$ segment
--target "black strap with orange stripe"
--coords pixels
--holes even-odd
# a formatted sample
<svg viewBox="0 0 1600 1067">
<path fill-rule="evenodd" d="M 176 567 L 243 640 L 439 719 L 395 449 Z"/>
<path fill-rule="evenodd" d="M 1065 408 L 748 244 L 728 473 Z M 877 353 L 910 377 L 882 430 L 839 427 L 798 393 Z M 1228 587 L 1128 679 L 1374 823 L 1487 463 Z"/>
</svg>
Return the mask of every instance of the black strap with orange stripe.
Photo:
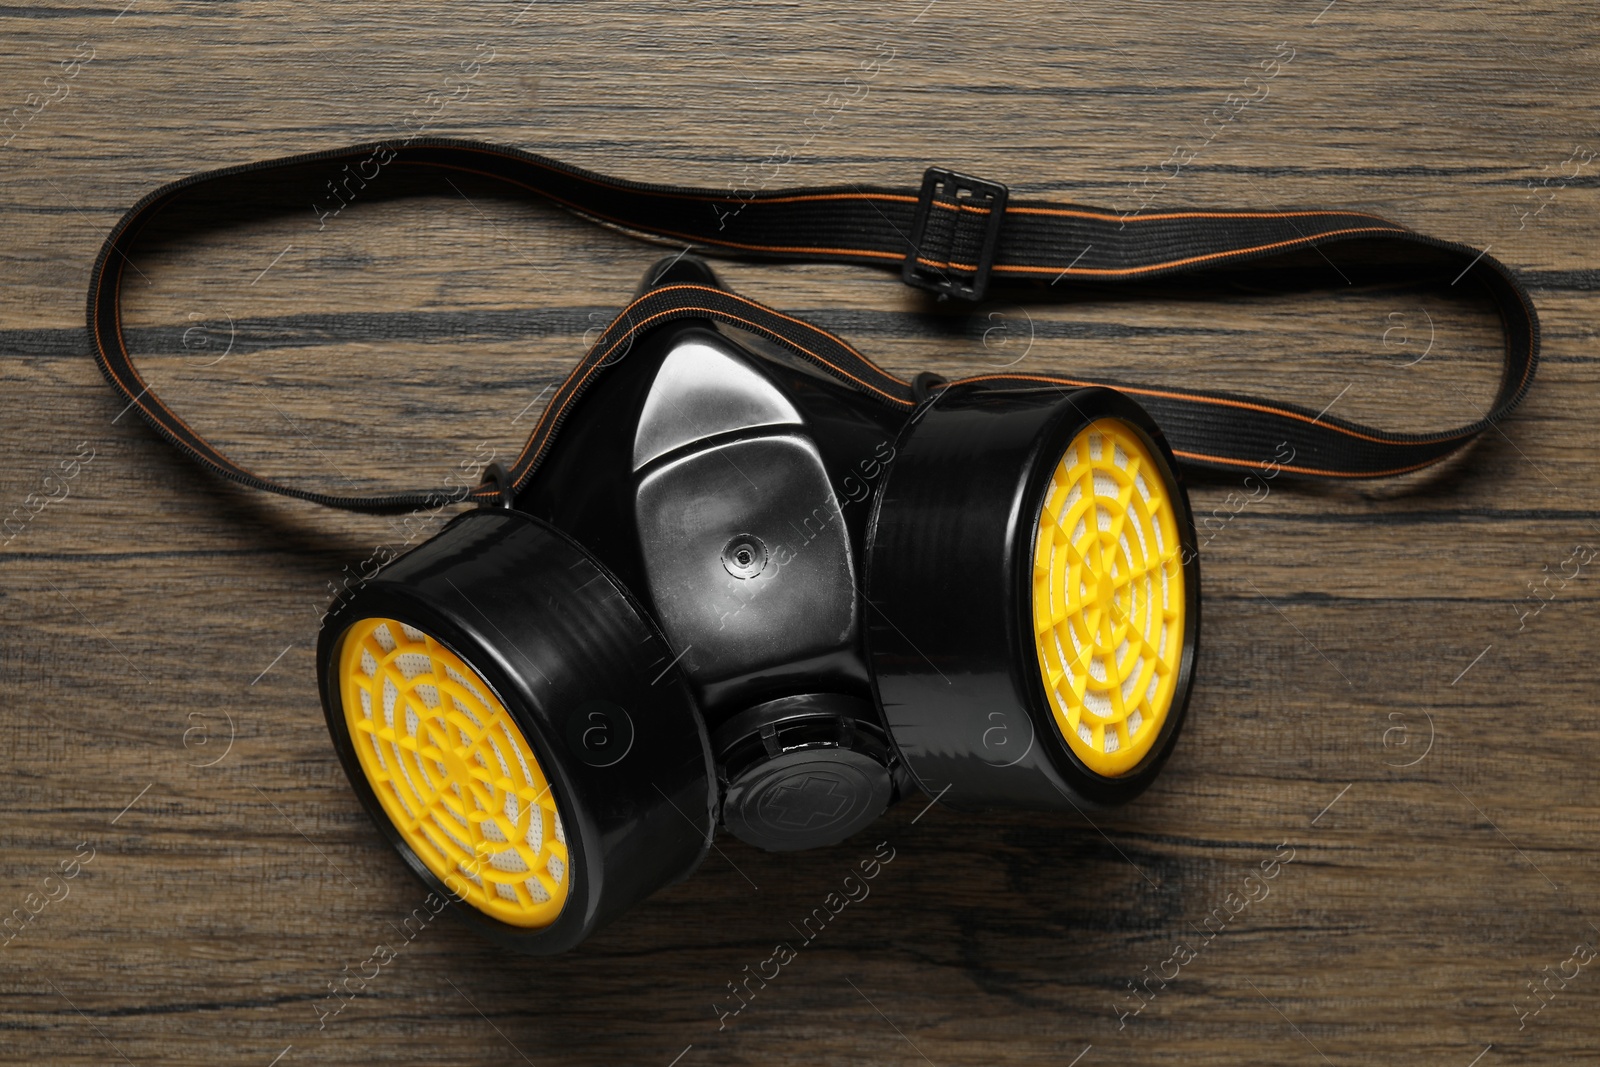
<svg viewBox="0 0 1600 1067">
<path fill-rule="evenodd" d="M 1477 285 L 1500 313 L 1506 345 L 1499 389 L 1483 418 L 1468 426 L 1426 434 L 1388 432 L 1287 403 L 1232 394 L 1069 377 L 997 374 L 962 379 L 998 387 L 1111 385 L 1135 396 L 1151 411 L 1185 465 L 1223 469 L 1272 465 L 1298 474 L 1331 478 L 1381 477 L 1416 470 L 1445 458 L 1507 416 L 1525 396 L 1538 363 L 1539 325 L 1531 298 L 1510 270 L 1482 251 L 1424 236 L 1374 215 L 1337 211 L 1187 211 L 1126 215 L 1073 205 L 1010 200 L 1005 186 L 932 168 L 917 191 L 849 186 L 738 193 L 639 183 L 609 178 L 515 149 L 453 139 L 417 139 L 401 145 L 380 142 L 201 173 L 157 189 L 132 208 L 111 232 L 92 271 L 87 319 L 99 365 L 111 383 L 163 436 L 206 468 L 249 486 L 334 507 L 363 511 L 404 511 L 464 497 L 459 491 L 423 490 L 379 496 L 340 496 L 299 489 L 255 475 L 217 451 L 155 396 L 134 365 L 121 325 L 121 286 L 125 268 L 147 222 L 195 192 L 218 196 L 245 174 L 325 167 L 330 190 L 355 178 L 364 187 L 392 169 L 467 173 L 504 182 L 600 222 L 651 238 L 680 241 L 702 252 L 751 258 L 858 263 L 894 269 L 911 285 L 968 300 L 982 299 L 992 284 L 1125 281 L 1267 264 L 1277 256 L 1344 242 L 1378 243 L 1391 263 L 1424 262 Z M 697 285 L 671 285 L 647 292 L 623 310 L 560 386 L 501 484 L 484 484 L 464 496 L 487 502 L 526 486 L 576 401 L 643 329 L 675 318 L 712 318 L 763 334 L 886 405 L 911 409 L 919 392 L 827 331 L 729 292 Z"/>
</svg>

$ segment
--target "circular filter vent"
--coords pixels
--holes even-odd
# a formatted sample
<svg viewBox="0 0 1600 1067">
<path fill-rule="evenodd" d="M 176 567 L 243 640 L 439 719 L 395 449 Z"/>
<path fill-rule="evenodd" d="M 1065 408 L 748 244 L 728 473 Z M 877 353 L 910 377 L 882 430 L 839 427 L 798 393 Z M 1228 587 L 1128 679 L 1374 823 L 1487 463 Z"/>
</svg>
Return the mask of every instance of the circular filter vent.
<svg viewBox="0 0 1600 1067">
<path fill-rule="evenodd" d="M 505 923 L 525 928 L 546 927 L 556 919 L 570 891 L 571 870 L 564 830 L 549 783 L 522 732 L 488 685 L 464 660 L 418 629 L 391 619 L 367 618 L 354 623 L 343 636 L 339 675 L 344 713 L 359 764 L 389 819 L 421 862 L 465 903 Z"/>
<path fill-rule="evenodd" d="M 1173 702 L 1183 647 L 1185 595 L 1176 513 L 1160 471 L 1143 439 L 1129 424 L 1110 418 L 1093 422 L 1074 438 L 1054 470 L 1036 525 L 1032 607 L 1038 661 L 1057 726 L 1074 753 L 1092 772 L 1112 777 L 1132 771 L 1153 746 Z"/>
</svg>

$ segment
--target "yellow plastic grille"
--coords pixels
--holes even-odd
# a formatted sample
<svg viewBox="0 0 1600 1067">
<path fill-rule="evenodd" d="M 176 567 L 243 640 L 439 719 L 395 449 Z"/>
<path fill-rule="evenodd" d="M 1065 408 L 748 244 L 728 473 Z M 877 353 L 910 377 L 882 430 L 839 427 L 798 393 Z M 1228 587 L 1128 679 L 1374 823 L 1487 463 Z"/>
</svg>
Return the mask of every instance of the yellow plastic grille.
<svg viewBox="0 0 1600 1067">
<path fill-rule="evenodd" d="M 569 893 L 571 874 L 564 830 L 549 784 L 525 737 L 487 684 L 465 661 L 421 631 L 391 619 L 367 618 L 352 625 L 344 636 L 339 671 L 346 722 L 362 769 L 392 823 L 429 870 L 469 905 L 506 923 L 522 927 L 543 927 L 554 921 Z"/>
<path fill-rule="evenodd" d="M 1176 515 L 1158 467 L 1138 434 L 1118 419 L 1101 419 L 1080 432 L 1059 461 L 1037 521 L 1034 558 L 1033 613 L 1038 660 L 1058 728 L 1077 756 L 1094 772 L 1111 777 L 1129 772 L 1148 753 L 1172 704 L 1182 649 L 1185 602 Z"/>
</svg>

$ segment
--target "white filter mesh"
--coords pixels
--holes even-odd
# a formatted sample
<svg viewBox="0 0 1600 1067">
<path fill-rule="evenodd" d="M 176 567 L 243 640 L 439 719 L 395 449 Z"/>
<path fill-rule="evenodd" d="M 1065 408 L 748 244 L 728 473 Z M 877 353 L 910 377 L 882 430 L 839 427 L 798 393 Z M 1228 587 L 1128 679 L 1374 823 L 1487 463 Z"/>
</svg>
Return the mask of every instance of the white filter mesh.
<svg viewBox="0 0 1600 1067">
<path fill-rule="evenodd" d="M 1135 692 L 1138 686 L 1139 676 L 1137 672 L 1131 672 L 1120 687 L 1123 702 L 1125 707 L 1136 702 Z"/>
<path fill-rule="evenodd" d="M 516 873 L 527 872 L 529 868 L 526 863 L 515 850 L 508 850 L 493 854 L 490 861 L 492 866 L 501 871 L 509 873 Z"/>
<path fill-rule="evenodd" d="M 542 811 L 536 807 L 528 822 L 528 828 L 525 839 L 530 848 L 537 852 L 542 848 L 544 829 Z"/>
<path fill-rule="evenodd" d="M 411 680 L 422 674 L 432 674 L 432 661 L 426 654 L 415 652 L 400 653 L 395 659 L 395 664 L 407 680 Z"/>
<path fill-rule="evenodd" d="M 488 703 L 486 697 L 473 682 L 447 665 L 445 669 L 447 677 L 470 692 L 480 704 Z"/>
</svg>

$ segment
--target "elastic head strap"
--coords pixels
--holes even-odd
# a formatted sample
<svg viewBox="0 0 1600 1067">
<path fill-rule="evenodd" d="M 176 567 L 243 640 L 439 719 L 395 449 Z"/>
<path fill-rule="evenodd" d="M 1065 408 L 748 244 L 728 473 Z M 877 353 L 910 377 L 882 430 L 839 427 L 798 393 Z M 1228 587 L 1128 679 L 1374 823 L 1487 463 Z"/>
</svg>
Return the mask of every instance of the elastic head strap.
<svg viewBox="0 0 1600 1067">
<path fill-rule="evenodd" d="M 896 270 L 915 285 L 958 297 L 981 298 L 990 284 L 1073 280 L 1112 283 L 1252 265 L 1265 270 L 1278 256 L 1345 242 L 1381 242 L 1392 263 L 1455 264 L 1499 310 L 1506 342 L 1500 386 L 1481 420 L 1434 434 L 1385 431 L 1285 403 L 1241 395 L 1050 375 L 980 375 L 955 382 L 999 388 L 1111 385 L 1139 398 L 1161 424 L 1181 463 L 1208 468 L 1272 467 L 1323 479 L 1384 477 L 1420 469 L 1463 447 L 1509 414 L 1526 394 L 1538 363 L 1539 325 L 1531 299 L 1509 269 L 1482 251 L 1425 237 L 1375 215 L 1338 211 L 1180 211 L 1129 216 L 1075 205 L 1010 200 L 1004 185 L 938 170 L 916 191 L 840 186 L 742 194 L 617 180 L 514 149 L 452 139 L 416 139 L 401 145 L 378 142 L 201 173 L 155 190 L 131 209 L 109 234 L 91 275 L 87 318 L 98 364 L 112 386 L 168 441 L 209 470 L 245 485 L 324 505 L 364 512 L 408 511 L 467 499 L 494 503 L 525 488 L 583 393 L 626 351 L 641 331 L 678 318 L 709 318 L 761 333 L 867 396 L 905 410 L 941 383 L 923 383 L 921 394 L 827 331 L 735 294 L 700 285 L 671 285 L 646 292 L 622 311 L 559 387 L 505 477 L 471 490 L 418 490 L 375 496 L 332 495 L 293 487 L 253 474 L 210 445 L 151 390 L 129 353 L 121 322 L 121 284 L 140 233 L 151 219 L 194 191 L 219 192 L 246 175 L 318 166 L 375 181 L 391 169 L 460 172 L 497 180 L 616 228 L 683 242 L 703 252 L 747 258 L 854 263 Z"/>
</svg>

